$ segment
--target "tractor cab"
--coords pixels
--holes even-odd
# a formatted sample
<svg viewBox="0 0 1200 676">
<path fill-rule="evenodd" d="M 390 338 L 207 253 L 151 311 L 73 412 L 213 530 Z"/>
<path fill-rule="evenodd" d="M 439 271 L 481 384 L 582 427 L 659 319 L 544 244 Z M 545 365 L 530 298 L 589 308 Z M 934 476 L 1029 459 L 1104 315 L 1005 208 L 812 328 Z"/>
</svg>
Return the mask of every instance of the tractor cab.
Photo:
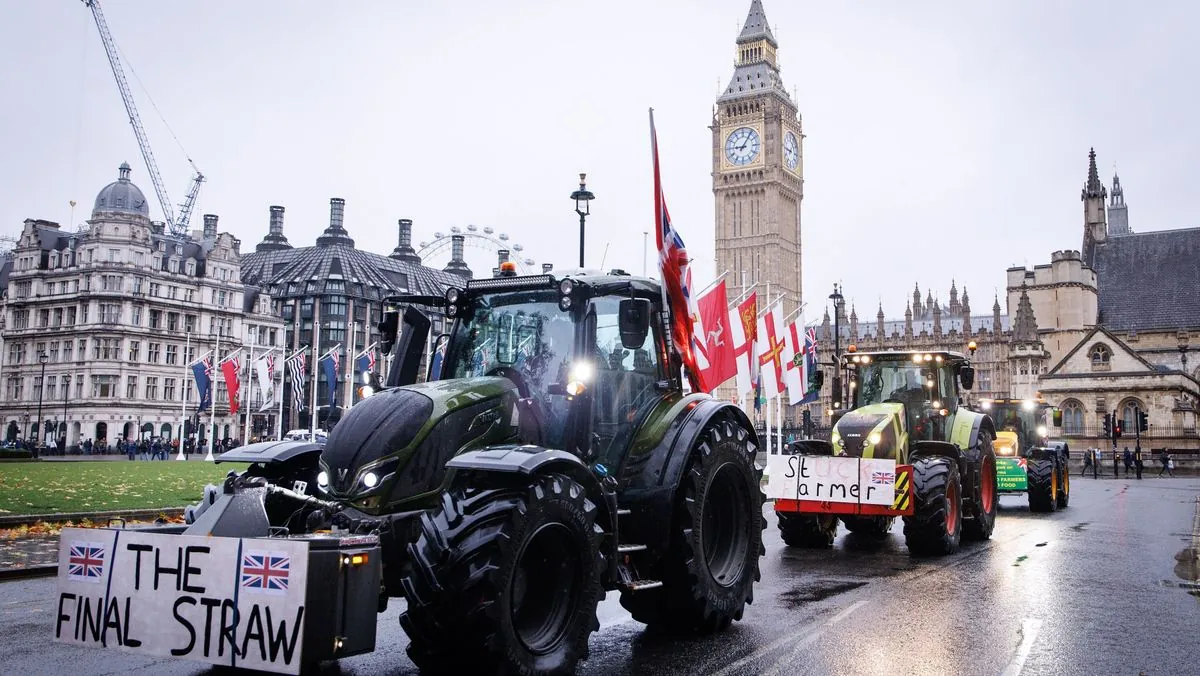
<svg viewBox="0 0 1200 676">
<path fill-rule="evenodd" d="M 544 275 L 470 280 L 463 289 L 450 288 L 442 298 L 405 296 L 390 299 L 393 303 L 410 305 L 403 312 L 391 311 L 383 322 L 385 351 L 396 339 L 405 344 L 388 377 L 387 386 L 411 385 L 417 381 L 418 364 L 425 356 L 426 335 L 430 322 L 414 305 L 436 306 L 452 323 L 448 331 L 433 341 L 426 382 L 503 377 L 517 393 L 513 419 L 521 443 L 569 451 L 588 461 L 616 467 L 638 421 L 653 408 L 672 387 L 663 358 L 668 353 L 661 321 L 661 291 L 656 283 L 617 272 L 613 274 Z"/>
<path fill-rule="evenodd" d="M 948 441 L 948 432 L 959 406 L 959 384 L 966 390 L 973 386 L 974 372 L 968 359 L 961 354 L 949 352 L 858 352 L 851 347 L 851 351 L 842 357 L 841 368 L 849 374 L 850 409 L 838 418 L 832 438 L 835 453 L 865 457 L 888 457 L 904 460 L 909 441 Z"/>
</svg>

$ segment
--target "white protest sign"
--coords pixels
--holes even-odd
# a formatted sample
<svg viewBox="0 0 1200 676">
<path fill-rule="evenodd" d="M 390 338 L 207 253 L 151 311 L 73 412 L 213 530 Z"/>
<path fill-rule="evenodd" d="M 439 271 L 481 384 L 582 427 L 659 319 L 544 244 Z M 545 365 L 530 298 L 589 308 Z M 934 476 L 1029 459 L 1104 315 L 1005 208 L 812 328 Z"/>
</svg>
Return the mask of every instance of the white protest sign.
<svg viewBox="0 0 1200 676">
<path fill-rule="evenodd" d="M 300 673 L 307 578 L 307 542 L 278 539 L 247 539 L 156 534 L 131 530 L 67 528 L 61 532 L 54 640 L 70 644 L 121 649 L 142 654 L 190 659 L 216 664 L 285 673 Z"/>
<path fill-rule="evenodd" d="M 846 457 L 794 455 L 772 455 L 768 457 L 769 479 L 766 492 L 769 499 L 789 499 L 892 506 L 895 496 L 895 460 Z"/>
</svg>

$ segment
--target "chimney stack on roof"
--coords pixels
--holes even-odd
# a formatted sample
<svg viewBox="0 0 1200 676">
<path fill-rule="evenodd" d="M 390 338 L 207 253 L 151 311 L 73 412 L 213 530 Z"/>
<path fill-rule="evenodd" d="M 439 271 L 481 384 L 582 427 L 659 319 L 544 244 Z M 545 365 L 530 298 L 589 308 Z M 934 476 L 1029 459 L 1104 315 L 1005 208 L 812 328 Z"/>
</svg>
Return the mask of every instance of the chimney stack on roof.
<svg viewBox="0 0 1200 676">
<path fill-rule="evenodd" d="M 286 209 L 282 206 L 270 206 L 269 234 L 279 236 L 283 234 L 284 210 Z"/>
<path fill-rule="evenodd" d="M 398 245 L 389 257 L 395 259 L 419 265 L 422 261 L 412 246 L 412 227 L 413 221 L 410 219 L 398 219 Z"/>
<path fill-rule="evenodd" d="M 270 206 L 269 233 L 256 247 L 256 251 L 274 250 L 292 248 L 286 237 L 283 233 L 284 215 L 285 208 L 282 206 L 274 205 Z"/>
<path fill-rule="evenodd" d="M 472 272 L 464 260 L 464 252 L 465 236 L 460 234 L 451 235 L 452 251 L 452 255 L 451 259 L 444 269 L 444 271 L 461 277 L 465 280 L 470 280 L 473 276 Z"/>
<path fill-rule="evenodd" d="M 345 200 L 341 198 L 330 198 L 330 216 L 329 225 L 324 232 L 317 240 L 317 246 L 324 246 L 341 245 L 354 247 L 354 240 L 350 238 L 343 224 Z"/>
<path fill-rule="evenodd" d="M 553 269 L 553 263 L 542 263 L 542 274 L 546 274 L 550 273 Z"/>
<path fill-rule="evenodd" d="M 217 234 L 218 220 L 218 215 L 212 214 L 205 214 L 203 217 L 203 238 L 206 240 L 215 240 Z"/>
</svg>

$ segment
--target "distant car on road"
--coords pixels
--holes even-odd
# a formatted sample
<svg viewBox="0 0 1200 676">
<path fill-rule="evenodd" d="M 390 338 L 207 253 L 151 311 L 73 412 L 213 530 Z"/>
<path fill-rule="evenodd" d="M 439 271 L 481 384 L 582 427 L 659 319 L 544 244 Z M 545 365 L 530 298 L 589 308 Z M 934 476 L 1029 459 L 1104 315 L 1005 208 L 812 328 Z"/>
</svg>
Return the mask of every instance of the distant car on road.
<svg viewBox="0 0 1200 676">
<path fill-rule="evenodd" d="M 318 429 L 315 433 L 315 440 L 313 433 L 307 429 L 296 429 L 288 432 L 284 435 L 284 440 L 289 441 L 314 441 L 320 444 L 325 444 L 327 439 L 328 431 Z"/>
</svg>

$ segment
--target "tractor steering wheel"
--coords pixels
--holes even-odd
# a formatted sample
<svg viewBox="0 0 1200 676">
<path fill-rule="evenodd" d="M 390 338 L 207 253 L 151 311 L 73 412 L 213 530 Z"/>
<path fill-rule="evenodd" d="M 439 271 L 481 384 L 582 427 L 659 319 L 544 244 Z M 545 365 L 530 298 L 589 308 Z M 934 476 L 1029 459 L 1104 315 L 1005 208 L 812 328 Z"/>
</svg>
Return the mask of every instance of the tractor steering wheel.
<svg viewBox="0 0 1200 676">
<path fill-rule="evenodd" d="M 495 376 L 504 378 L 510 380 L 516 387 L 521 398 L 526 399 L 530 397 L 530 391 L 525 378 L 515 369 L 505 366 L 498 366 L 486 372 L 484 376 Z"/>
</svg>

